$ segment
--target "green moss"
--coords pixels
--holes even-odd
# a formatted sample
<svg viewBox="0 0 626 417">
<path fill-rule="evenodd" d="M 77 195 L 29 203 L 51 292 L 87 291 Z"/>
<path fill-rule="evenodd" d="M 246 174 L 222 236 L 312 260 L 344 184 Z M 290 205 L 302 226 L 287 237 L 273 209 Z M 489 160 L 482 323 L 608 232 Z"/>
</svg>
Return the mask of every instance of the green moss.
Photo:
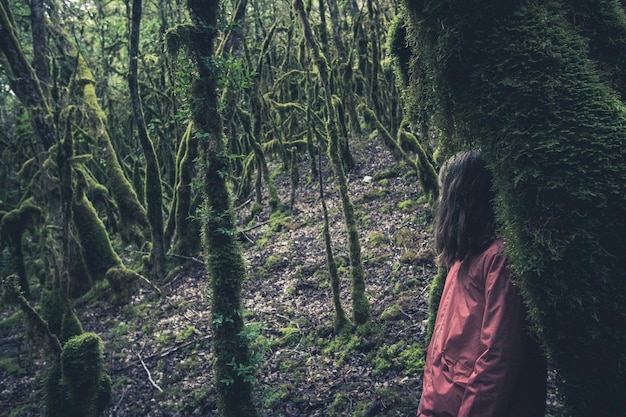
<svg viewBox="0 0 626 417">
<path fill-rule="evenodd" d="M 399 261 L 400 263 L 405 264 L 411 264 L 415 263 L 418 259 L 419 255 L 415 252 L 411 250 L 403 250 L 400 256 Z"/>
<path fill-rule="evenodd" d="M 408 43 L 406 38 L 407 34 L 406 22 L 407 18 L 405 13 L 401 11 L 393 19 L 387 33 L 387 48 L 394 60 L 394 69 L 402 89 L 408 86 L 410 77 L 409 70 L 410 70 L 411 50 L 408 46 Z"/>
<path fill-rule="evenodd" d="M 279 262 L 283 259 L 283 257 L 274 255 L 271 255 L 267 257 L 264 263 L 264 266 L 269 269 L 270 268 L 274 265 Z"/>
<path fill-rule="evenodd" d="M 414 201 L 409 199 L 410 200 L 405 200 L 398 203 L 397 206 L 400 210 L 405 211 L 407 211 L 413 209 L 415 206 L 416 205 Z"/>
<path fill-rule="evenodd" d="M 351 408 L 351 402 L 349 398 L 343 393 L 337 394 L 328 408 L 328 415 L 331 417 L 342 417 L 348 415 Z"/>
<path fill-rule="evenodd" d="M 288 383 L 282 383 L 275 387 L 269 388 L 265 391 L 264 396 L 264 401 L 263 406 L 268 409 L 272 409 L 278 404 L 285 399 L 291 396 L 295 388 L 294 384 L 286 382 Z"/>
<path fill-rule="evenodd" d="M 251 207 L 250 212 L 250 217 L 253 218 L 255 217 L 263 211 L 263 206 L 257 202 L 254 202 Z"/>
<path fill-rule="evenodd" d="M 342 365 L 346 359 L 351 358 L 361 346 L 362 340 L 359 336 L 347 333 L 344 333 L 334 338 L 324 349 L 323 352 L 335 360 L 338 366 Z"/>
<path fill-rule="evenodd" d="M 23 315 L 24 313 L 20 310 L 19 310 L 15 312 L 15 313 L 8 317 L 0 321 L 0 329 L 7 329 L 12 327 L 16 325 L 19 321 L 23 319 Z"/>
<path fill-rule="evenodd" d="M 432 154 L 432 150 L 428 145 L 428 153 L 425 149 L 426 145 L 422 145 L 415 135 L 404 129 L 398 130 L 398 141 L 401 147 L 406 151 L 411 151 L 416 155 L 416 159 L 413 165 L 416 170 L 419 184 L 429 203 L 434 206 L 438 198 L 439 189 L 438 180 L 438 174 L 435 168 L 436 164 Z"/>
<path fill-rule="evenodd" d="M 380 347 L 376 355 L 371 360 L 374 367 L 373 371 L 374 375 L 379 375 L 392 369 L 396 370 L 404 375 L 411 376 L 417 375 L 423 372 L 425 361 L 425 351 L 423 347 L 420 343 L 416 343 L 408 344 L 404 341 L 400 341 L 390 345 L 385 344 Z"/>
<path fill-rule="evenodd" d="M 72 219 L 80 247 L 80 251 L 93 285 L 94 282 L 103 280 L 107 271 L 113 267 L 120 267 L 122 264 L 121 260 L 113 248 L 107 232 L 104 225 L 98 216 L 94 207 L 84 194 L 75 199 L 72 208 Z"/>
<path fill-rule="evenodd" d="M 67 390 L 68 396 L 75 414 L 85 417 L 98 417 L 111 401 L 111 381 L 104 371 L 102 344 L 101 339 L 94 333 L 84 333 L 70 339 L 64 346 L 61 355 L 62 386 Z"/>
<path fill-rule="evenodd" d="M 74 314 L 72 310 L 68 308 L 64 311 L 62 322 L 60 335 L 59 339 L 61 343 L 64 343 L 73 337 L 79 335 L 83 333 L 83 329 L 78 317 Z"/>
<path fill-rule="evenodd" d="M 413 231 L 408 228 L 401 228 L 393 234 L 393 238 L 394 242 L 399 246 L 406 248 L 410 248 L 415 247 L 415 242 L 418 238 L 418 234 L 414 231 Z"/>
<path fill-rule="evenodd" d="M 118 207 L 121 221 L 120 230 L 123 239 L 127 242 L 133 242 L 141 247 L 145 241 L 145 235 L 149 227 L 146 211 L 140 203 L 136 192 L 125 175 L 119 162 L 116 151 L 113 146 L 106 127 L 106 115 L 99 105 L 95 90 L 95 80 L 85 60 L 80 53 L 76 52 L 77 66 L 77 77 L 83 87 L 83 96 L 88 107 L 91 112 L 91 122 L 98 144 L 103 150 L 102 154 L 106 161 L 105 167 L 109 184 L 109 188 Z"/>
<path fill-rule="evenodd" d="M 422 344 L 418 343 L 412 343 L 405 346 L 399 354 L 398 359 L 398 363 L 401 370 L 404 375 L 409 376 L 417 375 L 423 372 L 425 363 L 425 356 L 426 352 Z"/>
<path fill-rule="evenodd" d="M 438 270 L 431 283 L 429 289 L 428 312 L 428 320 L 425 338 L 426 343 L 429 343 L 430 339 L 432 336 L 439 304 L 443 291 L 447 274 L 447 269 L 442 266 L 439 266 Z"/>
<path fill-rule="evenodd" d="M 131 300 L 135 284 L 139 276 L 136 272 L 124 267 L 115 267 L 109 269 L 106 273 L 106 278 L 114 294 L 114 301 L 120 304 L 128 304 Z"/>
<path fill-rule="evenodd" d="M 383 233 L 382 232 L 372 231 L 368 236 L 368 240 L 371 247 L 374 248 L 389 244 L 389 237 Z"/>
<path fill-rule="evenodd" d="M 286 346 L 298 343 L 302 339 L 302 335 L 299 328 L 291 326 L 287 327 L 278 329 L 281 334 L 281 336 L 276 343 L 279 346 Z"/>
<path fill-rule="evenodd" d="M 65 388 L 62 382 L 62 372 L 60 360 L 52 362 L 52 363 L 49 369 L 46 370 L 44 390 L 45 394 L 44 399 L 44 408 L 43 417 L 78 417 L 73 408 Z"/>
<path fill-rule="evenodd" d="M 270 229 L 274 232 L 278 232 L 287 229 L 289 224 L 291 224 L 292 219 L 290 214 L 286 212 L 280 211 L 274 211 L 270 216 L 270 224 L 269 222 Z"/>
<path fill-rule="evenodd" d="M 565 383 L 562 387 L 573 415 L 619 415 L 626 407 L 626 399 L 617 388 L 626 385 L 626 336 L 622 330 L 626 325 L 626 240 L 626 206 L 624 153 L 626 113 L 621 97 L 624 82 L 613 77 L 624 70 L 614 63 L 624 58 L 606 55 L 607 50 L 624 41 L 624 12 L 618 1 L 591 2 L 589 7 L 580 7 L 581 2 L 465 2 L 405 1 L 411 21 L 410 26 L 421 66 L 412 70 L 427 85 L 416 86 L 411 95 L 420 100 L 418 89 L 424 87 L 438 93 L 439 129 L 448 133 L 445 142 L 455 141 L 461 146 L 480 146 L 493 172 L 497 194 L 497 212 L 507 243 L 507 248 L 538 334 Z M 611 38 L 618 42 L 604 42 L 610 26 Z"/>
<path fill-rule="evenodd" d="M 369 265 L 387 265 L 390 261 L 392 257 L 393 256 L 389 253 L 385 253 L 380 255 L 368 257 L 366 253 L 365 258 L 366 260 Z"/>
<path fill-rule="evenodd" d="M 11 376 L 19 375 L 24 373 L 24 369 L 21 366 L 16 358 L 0 358 L 0 372 L 5 374 Z"/>
<path fill-rule="evenodd" d="M 42 290 L 40 301 L 40 313 L 42 317 L 47 323 L 50 330 L 53 334 L 60 335 L 62 334 L 63 319 L 65 312 L 65 307 L 58 288 L 54 286 L 51 279 Z"/>
<path fill-rule="evenodd" d="M 156 336 L 156 341 L 159 345 L 164 346 L 170 345 L 174 340 L 175 336 L 171 333 L 167 331 L 163 331 L 165 332 L 158 333 Z"/>
<path fill-rule="evenodd" d="M 168 224 L 168 228 L 173 229 L 171 253 L 186 256 L 195 256 L 200 249 L 201 244 L 200 233 L 200 220 L 194 215 L 199 203 L 193 196 L 193 182 L 196 171 L 195 166 L 198 145 L 196 136 L 192 134 L 192 123 L 189 124 L 180 142 L 176 162 L 176 176 L 175 195 L 169 221 L 173 223 L 173 227 Z"/>
<path fill-rule="evenodd" d="M 4 214 L 0 221 L 0 241 L 8 243 L 12 257 L 13 271 L 19 276 L 19 283 L 27 298 L 30 296 L 30 286 L 28 280 L 24 258 L 22 241 L 25 231 L 33 228 L 35 224 L 41 216 L 41 208 L 36 205 L 32 197 L 19 204 L 20 206 Z"/>
<path fill-rule="evenodd" d="M 395 304 L 393 304 L 385 309 L 381 314 L 380 318 L 384 320 L 397 320 L 402 317 L 403 312 L 399 305 Z"/>
<path fill-rule="evenodd" d="M 177 343 L 186 341 L 196 333 L 199 331 L 193 326 L 189 325 L 188 325 L 180 331 L 176 336 L 175 340 Z"/>
<path fill-rule="evenodd" d="M 361 198 L 362 202 L 366 203 L 371 201 L 380 200 L 384 200 L 391 192 L 386 188 L 372 187 L 374 188 L 369 189 L 362 194 Z"/>
</svg>

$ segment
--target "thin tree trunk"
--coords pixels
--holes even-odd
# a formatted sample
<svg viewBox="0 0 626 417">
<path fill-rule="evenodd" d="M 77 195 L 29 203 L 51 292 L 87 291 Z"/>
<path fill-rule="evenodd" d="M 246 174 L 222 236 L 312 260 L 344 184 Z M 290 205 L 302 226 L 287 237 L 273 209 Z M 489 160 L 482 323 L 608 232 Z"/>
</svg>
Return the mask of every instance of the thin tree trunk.
<svg viewBox="0 0 626 417">
<path fill-rule="evenodd" d="M 328 143 L 328 150 L 337 180 L 343 211 L 349 249 L 350 268 L 352 279 L 352 292 L 351 290 L 353 313 L 353 320 L 355 325 L 363 325 L 369 322 L 371 318 L 369 302 L 365 293 L 365 287 L 364 270 L 362 262 L 359 235 L 354 214 L 354 208 L 349 196 L 347 182 L 339 152 L 339 136 L 334 108 L 332 102 L 332 95 L 328 65 L 326 60 L 321 54 L 307 18 L 302 0 L 294 0 L 294 6 L 302 21 L 306 40 L 312 53 L 313 59 L 319 72 L 325 95 L 326 107 L 328 118 L 326 122 L 326 131 Z"/>
<path fill-rule="evenodd" d="M 140 141 L 146 161 L 145 194 L 147 216 L 150 226 L 152 246 L 150 256 L 151 265 L 153 276 L 158 279 L 163 278 L 165 271 L 165 254 L 162 205 L 163 196 L 159 164 L 154 147 L 146 128 L 138 86 L 138 81 L 137 77 L 140 28 L 142 12 L 142 0 L 133 0 L 132 7 L 132 19 L 129 55 L 130 62 L 128 79 L 134 120 L 137 128 Z"/>
<path fill-rule="evenodd" d="M 379 76 L 380 64 L 379 43 L 378 26 L 377 17 L 378 13 L 374 8 L 372 0 L 367 0 L 367 6 L 370 30 L 367 32 L 370 34 L 371 52 L 371 74 L 368 74 L 368 78 L 370 83 L 370 100 L 372 108 L 375 112 L 378 118 L 380 118 L 386 115 L 380 101 L 380 87 Z"/>
<path fill-rule="evenodd" d="M 8 77 L 12 89 L 28 110 L 31 122 L 41 145 L 46 151 L 58 141 L 53 127 L 46 120 L 50 120 L 51 112 L 38 78 L 24 54 L 16 33 L 12 16 L 7 4 L 3 0 L 0 5 L 0 47 L 10 67 L 4 69 L 9 72 Z"/>
<path fill-rule="evenodd" d="M 341 29 L 342 25 L 339 18 L 339 5 L 337 0 L 327 0 L 332 24 L 331 25 L 333 37 L 333 40 L 337 54 L 340 60 L 345 60 L 344 53 L 345 49 L 342 38 L 343 34 Z"/>
<path fill-rule="evenodd" d="M 170 213 L 170 221 L 172 224 L 173 234 L 172 243 L 170 251 L 172 255 L 180 255 L 184 257 L 190 257 L 195 256 L 200 248 L 200 230 L 198 220 L 193 216 L 196 208 L 193 204 L 192 189 L 192 182 L 195 175 L 194 163 L 198 153 L 198 141 L 192 130 L 191 122 L 180 141 L 176 162 L 176 183 L 174 191 L 175 195 Z"/>
<path fill-rule="evenodd" d="M 349 323 L 349 321 L 342 306 L 340 295 L 340 278 L 338 272 L 338 268 L 333 254 L 332 243 L 329 227 L 329 219 L 324 190 L 324 184 L 322 172 L 322 153 L 318 152 L 318 166 L 320 174 L 318 178 L 319 186 L 320 199 L 322 207 L 324 221 L 323 232 L 327 265 L 329 273 L 329 278 L 334 311 L 333 325 L 335 334 L 339 334 Z"/>
<path fill-rule="evenodd" d="M 44 0 L 32 0 L 30 3 L 33 44 L 33 53 L 34 57 L 33 64 L 35 70 L 38 78 L 43 87 L 47 90 L 50 77 L 49 64 L 49 59 L 46 36 L 45 23 Z"/>
<path fill-rule="evenodd" d="M 189 49 L 195 60 L 198 77 L 193 81 L 191 106 L 192 117 L 198 134 L 200 156 L 203 166 L 203 189 L 205 199 L 203 225 L 203 240 L 208 272 L 211 276 L 212 302 L 212 324 L 214 335 L 214 366 L 219 416 L 224 417 L 254 417 L 258 415 L 252 399 L 252 383 L 254 379 L 255 367 L 251 360 L 248 342 L 243 333 L 245 329 L 242 314 L 241 290 L 246 271 L 238 241 L 229 192 L 226 182 L 228 162 L 218 107 L 216 66 L 211 63 L 214 59 L 219 7 L 219 0 L 188 0 L 187 4 L 194 27 L 195 39 L 189 39 Z"/>
</svg>

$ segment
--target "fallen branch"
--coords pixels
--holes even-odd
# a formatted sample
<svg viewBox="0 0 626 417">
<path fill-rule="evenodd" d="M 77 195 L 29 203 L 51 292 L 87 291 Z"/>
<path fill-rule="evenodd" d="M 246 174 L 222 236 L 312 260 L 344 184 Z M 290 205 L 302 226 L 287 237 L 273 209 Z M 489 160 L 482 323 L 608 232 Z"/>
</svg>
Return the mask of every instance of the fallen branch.
<svg viewBox="0 0 626 417">
<path fill-rule="evenodd" d="M 205 336 L 188 341 L 180 344 L 164 352 L 154 354 L 146 357 L 145 360 L 148 361 L 155 359 L 162 359 L 178 351 L 195 343 L 209 339 L 212 335 L 205 335 Z M 115 375 L 135 366 L 135 363 L 130 363 L 125 366 L 118 368 L 111 369 L 109 372 L 110 375 Z M 145 368 L 144 362 L 139 354 L 136 355 L 140 358 L 142 364 Z"/>
<path fill-rule="evenodd" d="M 148 378 L 150 382 L 159 392 L 163 392 L 163 389 L 153 380 L 152 376 L 143 359 L 139 353 L 137 353 L 137 355 L 143 367 L 147 374 Z"/>
<path fill-rule="evenodd" d="M 202 265 L 204 265 L 204 262 L 198 258 L 187 256 L 175 254 L 171 254 L 167 256 L 170 256 L 181 259 L 190 260 L 196 262 Z"/>
</svg>

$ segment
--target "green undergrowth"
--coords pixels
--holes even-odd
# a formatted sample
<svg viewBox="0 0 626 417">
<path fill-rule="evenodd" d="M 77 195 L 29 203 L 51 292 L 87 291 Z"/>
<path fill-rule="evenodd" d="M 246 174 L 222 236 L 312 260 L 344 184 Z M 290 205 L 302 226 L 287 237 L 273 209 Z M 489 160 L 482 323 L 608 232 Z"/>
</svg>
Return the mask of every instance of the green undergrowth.
<svg viewBox="0 0 626 417">
<path fill-rule="evenodd" d="M 408 376 L 420 374 L 423 370 L 425 362 L 425 349 L 421 343 L 407 343 L 404 339 L 395 343 L 385 344 L 371 354 L 367 358 L 373 366 L 373 375 L 378 375 L 391 370 L 395 370 L 403 375 Z"/>
<path fill-rule="evenodd" d="M 20 364 L 18 359 L 10 357 L 8 358 L 0 358 L 0 375 L 8 375 L 12 376 L 25 374 L 26 370 Z"/>
</svg>

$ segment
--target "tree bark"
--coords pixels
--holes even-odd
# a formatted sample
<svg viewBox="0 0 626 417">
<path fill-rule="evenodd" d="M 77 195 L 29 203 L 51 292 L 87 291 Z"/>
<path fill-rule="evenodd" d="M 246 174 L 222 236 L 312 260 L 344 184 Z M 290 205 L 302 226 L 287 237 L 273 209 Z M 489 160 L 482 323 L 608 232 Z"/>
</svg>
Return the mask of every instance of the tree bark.
<svg viewBox="0 0 626 417">
<path fill-rule="evenodd" d="M 106 123 L 106 116 L 99 104 L 95 90 L 95 80 L 90 69 L 82 55 L 76 51 L 77 67 L 76 77 L 82 86 L 83 98 L 90 118 L 91 126 L 98 144 L 102 151 L 102 156 L 106 161 L 106 172 L 111 192 L 118 206 L 121 220 L 121 236 L 127 242 L 133 242 L 140 247 L 144 244 L 144 236 L 149 226 L 146 210 L 140 203 L 136 192 L 123 171 L 107 130 Z"/>
<path fill-rule="evenodd" d="M 410 31 L 416 35 L 414 57 L 419 56 L 438 96 L 440 128 L 456 126 L 454 145 L 480 146 L 493 172 L 495 190 L 498 194 L 496 208 L 511 260 L 538 336 L 562 379 L 566 405 L 571 416 L 620 415 L 626 407 L 626 398 L 621 392 L 626 383 L 626 259 L 626 201 L 625 108 L 620 96 L 621 87 L 603 67 L 607 58 L 594 42 L 604 37 L 593 38 L 577 25 L 599 19 L 586 8 L 577 9 L 572 19 L 571 2 L 502 2 L 428 1 L 414 2 L 405 0 L 411 23 Z M 612 10 L 613 15 L 599 20 L 624 23 L 624 11 L 614 0 L 585 2 L 594 10 Z M 610 35 L 620 37 L 618 30 Z"/>
<path fill-rule="evenodd" d="M 258 413 L 252 400 L 252 383 L 254 379 L 255 367 L 251 360 L 242 314 L 241 288 L 246 272 L 236 233 L 230 197 L 226 183 L 228 168 L 228 156 L 225 146 L 220 115 L 218 111 L 217 83 L 218 75 L 214 64 L 219 6 L 219 0 L 188 0 L 187 4 L 195 32 L 193 38 L 188 39 L 190 53 L 194 56 L 198 76 L 193 82 L 191 102 L 192 117 L 197 131 L 202 169 L 204 199 L 203 232 L 203 242 L 208 271 L 211 275 L 213 331 L 214 335 L 214 366 L 219 416 L 224 417 L 256 417 Z"/>
<path fill-rule="evenodd" d="M 371 321 L 371 316 L 369 302 L 365 293 L 365 287 L 364 270 L 362 262 L 359 235 L 354 214 L 354 208 L 349 196 L 347 182 L 339 152 L 339 136 L 334 108 L 332 102 L 332 95 L 328 65 L 326 59 L 322 55 L 315 39 L 306 14 L 302 0 L 294 0 L 294 6 L 302 22 L 306 41 L 312 53 L 312 57 L 320 75 L 324 90 L 327 114 L 326 129 L 328 144 L 328 151 L 337 180 L 341 200 L 348 240 L 352 290 L 351 290 L 353 313 L 353 321 L 355 325 L 363 325 Z"/>
<path fill-rule="evenodd" d="M 129 53 L 129 75 L 128 79 L 132 106 L 133 115 L 146 162 L 145 191 L 146 209 L 148 221 L 150 225 L 152 247 L 150 254 L 150 260 L 153 276 L 158 279 L 163 278 L 165 271 L 165 253 L 162 206 L 163 196 L 159 164 L 154 147 L 146 128 L 138 86 L 138 63 L 140 28 L 142 13 L 142 0 L 133 0 L 132 7 L 131 33 Z"/>
<path fill-rule="evenodd" d="M 51 112 L 43 90 L 35 72 L 26 59 L 16 33 L 8 3 L 0 2 L 0 40 L 0 47 L 10 66 L 7 70 L 10 84 L 12 89 L 28 110 L 31 122 L 42 146 L 46 151 L 57 142 L 56 134 L 52 126 L 46 120 L 50 120 Z"/>
</svg>

